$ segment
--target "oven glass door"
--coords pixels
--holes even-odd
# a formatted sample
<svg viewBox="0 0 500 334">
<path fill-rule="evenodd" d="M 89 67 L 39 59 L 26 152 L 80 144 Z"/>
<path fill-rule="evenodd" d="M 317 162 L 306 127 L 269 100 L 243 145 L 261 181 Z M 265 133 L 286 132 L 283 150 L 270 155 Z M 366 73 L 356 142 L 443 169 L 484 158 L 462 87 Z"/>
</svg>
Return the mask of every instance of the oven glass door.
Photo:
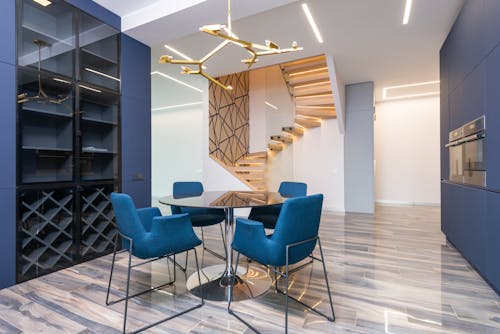
<svg viewBox="0 0 500 334">
<path fill-rule="evenodd" d="M 450 181 L 462 183 L 463 181 L 463 145 L 458 145 L 449 147 L 450 159 L 449 158 L 450 164 Z"/>
</svg>

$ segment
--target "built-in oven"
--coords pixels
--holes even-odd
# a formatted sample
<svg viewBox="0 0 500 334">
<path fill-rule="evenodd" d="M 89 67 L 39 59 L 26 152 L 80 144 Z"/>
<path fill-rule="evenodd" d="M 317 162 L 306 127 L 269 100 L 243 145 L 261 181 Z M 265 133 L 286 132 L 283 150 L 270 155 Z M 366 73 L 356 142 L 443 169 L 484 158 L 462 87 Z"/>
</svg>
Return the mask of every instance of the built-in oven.
<svg viewBox="0 0 500 334">
<path fill-rule="evenodd" d="M 486 179 L 485 134 L 485 117 L 483 116 L 470 122 L 459 128 L 454 130 L 449 133 L 449 143 L 445 146 L 449 148 L 450 168 L 449 179 L 454 182 L 482 186 L 486 186 Z"/>
</svg>

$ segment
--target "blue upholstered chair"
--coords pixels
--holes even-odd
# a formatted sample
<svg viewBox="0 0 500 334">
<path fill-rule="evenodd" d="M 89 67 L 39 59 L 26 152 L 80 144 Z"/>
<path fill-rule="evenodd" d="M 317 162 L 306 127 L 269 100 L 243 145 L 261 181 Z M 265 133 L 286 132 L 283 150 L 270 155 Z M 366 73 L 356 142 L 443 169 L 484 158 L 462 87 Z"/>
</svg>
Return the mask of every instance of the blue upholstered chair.
<svg viewBox="0 0 500 334">
<path fill-rule="evenodd" d="M 197 255 L 195 247 L 202 243 L 194 232 L 188 214 L 162 216 L 158 208 L 152 208 L 136 209 L 131 197 L 125 194 L 111 193 L 111 200 L 118 229 L 115 239 L 115 247 L 113 255 L 111 269 L 106 298 L 106 304 L 111 305 L 125 300 L 123 327 L 123 333 L 126 333 L 127 312 L 129 299 L 150 292 L 158 290 L 166 286 L 174 284 L 176 280 L 176 272 L 174 264 L 174 278 L 169 282 L 132 295 L 129 294 L 131 269 L 141 265 L 165 258 L 176 263 L 169 257 L 182 252 L 194 251 L 200 286 L 201 282 Z M 109 302 L 109 297 L 116 255 L 120 252 L 128 252 L 128 270 L 125 297 Z M 204 304 L 203 296 L 200 303 L 182 312 L 178 313 L 134 331 L 138 332 L 154 326 L 200 307 Z M 145 260 L 137 264 L 131 265 L 132 256 Z M 118 235 L 122 240 L 122 250 L 117 252 L 118 242 Z"/>
<path fill-rule="evenodd" d="M 286 200 L 283 205 L 273 234 L 269 236 L 265 235 L 264 225 L 260 222 L 239 218 L 236 222 L 236 228 L 231 248 L 237 252 L 236 266 L 235 271 L 237 270 L 239 255 L 243 254 L 252 259 L 265 265 L 275 273 L 275 290 L 285 295 L 285 332 L 288 332 L 288 298 L 292 299 L 316 313 L 333 322 L 335 318 L 332 299 L 330 291 L 321 243 L 318 233 L 322 209 L 323 195 L 319 194 L 310 196 L 298 197 Z M 288 295 L 289 266 L 308 258 L 318 243 L 321 258 L 312 257 L 322 263 L 323 270 L 331 311 L 331 317 Z M 228 312 L 236 317 L 257 333 L 259 331 L 244 320 L 231 309 L 231 298 L 228 307 Z M 277 275 L 285 279 L 285 291 L 279 290 Z M 284 266 L 284 272 L 277 269 Z"/>
<path fill-rule="evenodd" d="M 172 214 L 188 213 L 193 227 L 200 227 L 202 236 L 203 246 L 205 250 L 222 259 L 225 259 L 225 257 L 206 247 L 205 246 L 203 227 L 219 224 L 222 238 L 224 245 L 224 234 L 221 223 L 225 220 L 225 214 L 223 209 L 192 208 L 176 206 L 171 206 Z M 173 185 L 173 194 L 174 198 L 180 198 L 198 196 L 202 194 L 204 190 L 203 186 L 201 182 L 175 182 Z"/>
<path fill-rule="evenodd" d="M 271 206 L 261 207 L 252 208 L 250 213 L 247 219 L 258 221 L 263 223 L 265 228 L 270 229 L 274 229 L 281 209 L 281 205 L 275 205 Z M 306 196 L 307 192 L 307 184 L 298 182 L 289 182 L 285 181 L 281 183 L 278 192 L 284 197 L 291 197 Z"/>
</svg>

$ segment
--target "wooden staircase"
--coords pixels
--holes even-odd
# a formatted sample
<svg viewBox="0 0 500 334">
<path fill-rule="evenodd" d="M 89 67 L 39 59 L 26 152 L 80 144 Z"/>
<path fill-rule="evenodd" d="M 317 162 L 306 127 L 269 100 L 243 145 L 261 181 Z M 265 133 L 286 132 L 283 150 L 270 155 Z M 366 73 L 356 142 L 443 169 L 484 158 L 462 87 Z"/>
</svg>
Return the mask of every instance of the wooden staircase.
<svg viewBox="0 0 500 334">
<path fill-rule="evenodd" d="M 282 133 L 271 136 L 268 148 L 271 151 L 280 151 L 284 149 L 285 145 L 293 143 L 294 138 L 304 135 L 304 129 L 311 128 L 320 127 L 323 120 L 332 119 L 336 118 L 336 112 L 327 63 L 324 55 L 294 61 L 280 65 L 282 73 L 295 107 L 295 111 L 294 126 L 282 127 Z"/>
<path fill-rule="evenodd" d="M 267 151 L 251 153 L 239 160 L 232 167 L 219 162 L 220 164 L 250 188 L 256 191 L 263 191 L 267 190 L 266 182 L 267 162 L 268 151 L 278 152 L 283 150 L 288 145 L 292 144 L 297 137 L 303 136 L 308 128 L 320 127 L 323 121 L 336 118 L 336 111 L 331 86 L 327 63 L 324 55 L 300 60 L 282 64 L 280 67 L 295 108 L 294 125 L 282 127 L 282 132 L 270 137 Z"/>
</svg>

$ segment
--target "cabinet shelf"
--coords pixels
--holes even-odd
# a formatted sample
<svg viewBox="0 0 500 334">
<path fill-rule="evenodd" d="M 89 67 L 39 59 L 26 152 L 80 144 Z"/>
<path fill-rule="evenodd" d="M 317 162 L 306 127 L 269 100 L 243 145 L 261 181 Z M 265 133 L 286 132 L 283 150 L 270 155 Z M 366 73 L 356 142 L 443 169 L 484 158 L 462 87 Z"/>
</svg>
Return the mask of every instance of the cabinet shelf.
<svg viewBox="0 0 500 334">
<path fill-rule="evenodd" d="M 65 114 L 58 112 L 46 110 L 30 107 L 23 107 L 22 110 L 25 113 L 34 113 L 47 116 L 50 117 L 72 118 L 73 115 L 71 113 L 67 114 Z"/>
<path fill-rule="evenodd" d="M 47 151 L 60 152 L 67 152 L 71 153 L 72 151 L 72 149 L 68 148 L 57 148 L 51 147 L 33 146 L 22 146 L 22 149 L 25 150 Z"/>
<path fill-rule="evenodd" d="M 100 124 L 98 125 L 114 126 L 118 124 L 115 122 L 98 119 L 86 117 L 82 117 L 82 120 L 86 122 Z"/>
</svg>

